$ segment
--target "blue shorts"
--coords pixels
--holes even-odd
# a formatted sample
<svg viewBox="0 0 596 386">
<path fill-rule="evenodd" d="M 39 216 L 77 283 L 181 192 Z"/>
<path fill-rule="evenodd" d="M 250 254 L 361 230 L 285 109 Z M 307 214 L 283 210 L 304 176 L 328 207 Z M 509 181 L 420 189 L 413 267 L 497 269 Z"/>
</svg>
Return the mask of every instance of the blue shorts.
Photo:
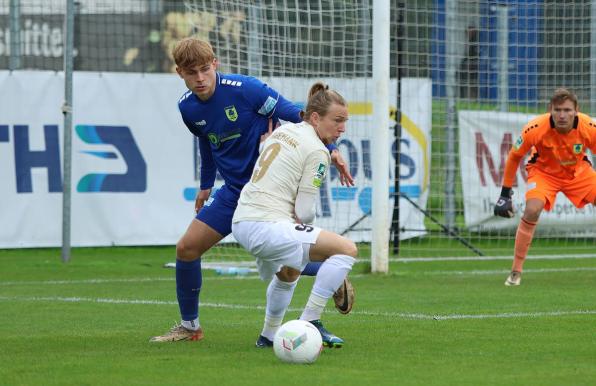
<svg viewBox="0 0 596 386">
<path fill-rule="evenodd" d="M 225 185 L 223 185 L 201 209 L 195 218 L 203 222 L 225 237 L 231 233 L 231 227 L 233 215 L 238 203 L 239 193 Z"/>
</svg>

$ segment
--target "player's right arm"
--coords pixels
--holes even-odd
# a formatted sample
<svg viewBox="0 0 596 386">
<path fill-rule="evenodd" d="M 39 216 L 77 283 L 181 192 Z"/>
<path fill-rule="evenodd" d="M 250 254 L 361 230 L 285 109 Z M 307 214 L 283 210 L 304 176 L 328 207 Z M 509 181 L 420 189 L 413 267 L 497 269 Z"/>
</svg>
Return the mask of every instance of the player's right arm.
<svg viewBox="0 0 596 386">
<path fill-rule="evenodd" d="M 195 199 L 195 212 L 198 212 L 203 206 L 205 202 L 209 197 L 216 177 L 216 168 L 209 141 L 205 135 L 203 134 L 185 118 L 184 110 L 181 103 L 190 95 L 190 91 L 183 95 L 178 104 L 179 110 L 181 114 L 183 122 L 190 132 L 198 138 L 199 150 L 201 159 L 200 166 L 200 188 Z"/>
<path fill-rule="evenodd" d="M 199 136 L 198 138 L 200 155 L 201 159 L 200 176 L 200 189 L 203 190 L 210 189 L 213 187 L 216 175 L 216 168 L 212 153 L 210 144 L 208 139 L 203 136 Z"/>
<path fill-rule="evenodd" d="M 511 197 L 513 194 L 512 187 L 515 177 L 516 172 L 523 157 L 533 146 L 533 142 L 532 129 L 536 128 L 534 121 L 532 121 L 523 128 L 522 132 L 512 147 L 509 153 L 505 164 L 503 181 L 500 196 L 497 201 L 494 208 L 494 215 L 507 218 L 510 218 L 514 216 L 513 207 Z"/>
<path fill-rule="evenodd" d="M 211 193 L 211 189 L 202 189 L 198 191 L 195 201 L 195 213 L 198 213 L 204 205 L 204 204 L 209 198 Z"/>
<path fill-rule="evenodd" d="M 198 212 L 203 206 L 205 202 L 209 197 L 216 177 L 216 168 L 211 149 L 210 144 L 207 138 L 203 136 L 198 136 L 198 140 L 201 160 L 200 173 L 200 189 L 195 200 L 195 212 Z"/>
</svg>

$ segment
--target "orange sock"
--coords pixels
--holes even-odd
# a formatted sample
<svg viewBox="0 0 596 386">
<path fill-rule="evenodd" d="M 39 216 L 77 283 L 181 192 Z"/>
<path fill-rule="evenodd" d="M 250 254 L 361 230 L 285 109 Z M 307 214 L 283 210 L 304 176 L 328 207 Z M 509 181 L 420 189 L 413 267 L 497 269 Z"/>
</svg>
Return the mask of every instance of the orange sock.
<svg viewBox="0 0 596 386">
<path fill-rule="evenodd" d="M 530 245 L 532 241 L 534 232 L 536 227 L 536 222 L 533 223 L 525 220 L 522 218 L 518 227 L 516 234 L 514 253 L 514 259 L 512 267 L 512 271 L 522 272 L 524 262 L 528 252 Z"/>
</svg>

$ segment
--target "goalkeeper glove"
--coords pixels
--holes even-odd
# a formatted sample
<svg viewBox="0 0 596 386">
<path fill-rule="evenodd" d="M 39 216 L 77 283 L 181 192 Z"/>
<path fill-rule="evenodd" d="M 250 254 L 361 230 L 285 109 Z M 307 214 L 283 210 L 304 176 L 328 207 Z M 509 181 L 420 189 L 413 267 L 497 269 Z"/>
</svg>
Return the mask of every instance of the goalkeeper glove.
<svg viewBox="0 0 596 386">
<path fill-rule="evenodd" d="M 509 218 L 513 217 L 514 215 L 511 197 L 513 195 L 513 191 L 507 187 L 503 187 L 499 198 L 494 208 L 494 215 L 502 217 Z"/>
</svg>

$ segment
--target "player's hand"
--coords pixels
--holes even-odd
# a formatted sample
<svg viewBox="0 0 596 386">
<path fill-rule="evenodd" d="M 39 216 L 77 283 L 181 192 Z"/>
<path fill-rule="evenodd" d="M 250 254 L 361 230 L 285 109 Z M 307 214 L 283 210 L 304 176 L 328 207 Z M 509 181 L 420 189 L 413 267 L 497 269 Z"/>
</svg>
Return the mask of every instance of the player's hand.
<svg viewBox="0 0 596 386">
<path fill-rule="evenodd" d="M 341 155 L 338 149 L 334 149 L 331 153 L 331 159 L 333 163 L 339 172 L 340 176 L 340 181 L 341 185 L 350 186 L 354 186 L 354 179 L 350 173 L 348 166 Z"/>
<path fill-rule="evenodd" d="M 511 190 L 508 195 L 505 196 L 501 195 L 495 205 L 494 210 L 494 215 L 506 218 L 510 218 L 514 216 L 513 207 L 511 197 L 514 194 Z"/>
<path fill-rule="evenodd" d="M 260 138 L 260 142 L 261 144 L 272 134 L 273 128 L 273 122 L 271 118 L 270 118 L 268 122 L 268 132 L 264 134 L 262 134 Z M 280 125 L 279 121 L 278 121 L 275 126 L 275 128 L 279 127 Z"/>
<path fill-rule="evenodd" d="M 204 189 L 206 190 L 201 190 L 199 191 L 195 200 L 195 213 L 198 213 L 204 205 L 205 201 L 209 199 L 211 193 L 211 189 Z"/>
</svg>

